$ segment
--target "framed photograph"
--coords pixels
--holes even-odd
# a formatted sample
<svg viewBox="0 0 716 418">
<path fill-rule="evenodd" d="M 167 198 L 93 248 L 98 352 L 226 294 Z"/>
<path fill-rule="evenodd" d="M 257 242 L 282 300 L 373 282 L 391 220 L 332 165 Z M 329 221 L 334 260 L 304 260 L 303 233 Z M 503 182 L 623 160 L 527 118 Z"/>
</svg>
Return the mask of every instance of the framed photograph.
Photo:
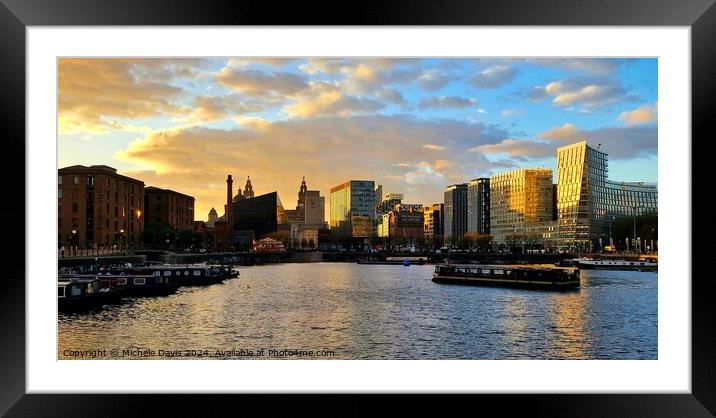
<svg viewBox="0 0 716 418">
<path fill-rule="evenodd" d="M 25 264 L 9 262 L 12 274 L 0 299 L 8 335 L 3 363 L 2 411 L 14 416 L 96 414 L 119 402 L 115 415 L 132 415 L 157 398 L 145 394 L 470 394 L 504 409 L 505 394 L 542 416 L 603 416 L 607 414 L 711 416 L 714 412 L 711 310 L 705 283 L 692 279 L 691 208 L 691 137 L 703 132 L 712 106 L 716 10 L 709 0 L 682 5 L 609 2 L 598 7 L 546 1 L 520 4 L 382 5 L 315 26 L 284 26 L 295 7 L 280 10 L 277 21 L 263 22 L 264 6 L 140 5 L 2 1 L 3 108 L 8 116 L 10 154 L 26 182 L 9 182 L 23 200 Z M 172 409 L 202 413 L 204 398 L 176 395 Z M 298 408 L 311 408 L 316 399 L 301 398 Z M 211 403 L 232 402 L 232 397 L 213 397 Z"/>
</svg>

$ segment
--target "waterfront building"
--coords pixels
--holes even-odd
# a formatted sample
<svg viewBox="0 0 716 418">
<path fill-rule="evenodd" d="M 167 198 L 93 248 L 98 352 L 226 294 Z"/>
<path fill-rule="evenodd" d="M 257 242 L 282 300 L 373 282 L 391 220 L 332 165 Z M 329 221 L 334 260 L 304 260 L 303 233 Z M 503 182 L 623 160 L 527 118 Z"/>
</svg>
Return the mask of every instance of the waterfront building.
<svg viewBox="0 0 716 418">
<path fill-rule="evenodd" d="M 599 248 L 599 239 L 608 240 L 609 223 L 618 218 L 658 212 L 658 197 L 656 185 L 639 182 L 616 182 L 608 179 L 608 154 L 598 149 L 590 147 L 585 140 L 577 143 L 558 148 L 557 153 L 558 180 L 557 185 L 557 218 L 559 229 L 559 248 L 574 251 Z"/>
<path fill-rule="evenodd" d="M 424 208 L 424 237 L 427 239 L 444 235 L 443 226 L 444 203 L 438 203 Z"/>
<path fill-rule="evenodd" d="M 254 197 L 254 193 L 252 185 L 250 178 L 250 176 L 247 176 L 247 179 L 244 190 L 242 195 L 244 199 L 249 199 Z M 239 193 L 241 193 L 240 190 L 239 188 Z"/>
<path fill-rule="evenodd" d="M 330 225 L 331 229 L 335 229 L 342 235 L 360 238 L 365 238 L 373 236 L 375 232 L 373 222 L 375 218 L 375 192 L 374 181 L 358 180 L 351 180 L 330 189 Z"/>
<path fill-rule="evenodd" d="M 234 219 L 233 226 L 233 231 L 253 231 L 254 236 L 259 239 L 263 238 L 266 234 L 277 232 L 279 224 L 284 223 L 285 219 L 281 202 L 276 191 L 259 196 L 240 199 L 232 203 L 232 210 Z"/>
<path fill-rule="evenodd" d="M 382 184 L 376 185 L 375 194 L 376 217 L 376 218 L 379 222 L 381 220 L 382 214 L 377 211 L 377 208 L 383 198 L 383 188 Z"/>
<path fill-rule="evenodd" d="M 490 180 L 490 229 L 494 244 L 504 244 L 512 246 L 531 240 L 539 241 L 537 234 L 541 238 L 543 228 L 547 228 L 552 219 L 553 191 L 553 173 L 551 169 L 543 168 L 529 168 L 516 170 L 492 176 Z"/>
<path fill-rule="evenodd" d="M 386 193 L 382 198 L 382 199 L 376 208 L 377 213 L 382 216 L 382 215 L 387 213 L 392 210 L 396 205 L 401 203 L 403 198 L 404 198 L 404 194 L 398 193 Z"/>
<path fill-rule="evenodd" d="M 455 184 L 447 186 L 444 196 L 444 236 L 446 242 L 455 242 L 467 232 L 467 211 L 468 201 L 467 197 L 468 185 L 464 183 L 462 184 Z"/>
<path fill-rule="evenodd" d="M 58 246 L 77 246 L 96 245 L 100 246 L 138 244 L 144 226 L 144 183 L 140 180 L 117 174 L 116 169 L 103 165 L 88 166 L 77 165 L 58 169 Z"/>
<path fill-rule="evenodd" d="M 377 236 L 379 237 L 386 238 L 390 236 L 390 213 L 386 213 L 381 215 L 380 222 L 377 226 Z"/>
<path fill-rule="evenodd" d="M 490 234 L 490 178 L 479 178 L 471 180 L 468 185 L 467 232 L 478 233 L 476 234 L 486 235 Z"/>
<path fill-rule="evenodd" d="M 208 218 L 206 225 L 208 229 L 214 228 L 215 223 L 218 219 L 218 215 L 215 209 L 215 208 L 212 207 L 208 214 L 207 218 Z"/>
<path fill-rule="evenodd" d="M 401 203 L 396 205 L 392 210 L 388 212 L 388 236 L 392 238 L 404 238 L 412 241 L 424 237 L 424 221 L 423 206 L 419 204 L 405 204 Z"/>
<path fill-rule="evenodd" d="M 195 201 L 194 197 L 171 190 L 150 186 L 144 188 L 145 198 L 145 221 L 152 221 L 161 222 L 169 225 L 177 231 L 192 230 L 194 219 L 194 205 Z"/>
</svg>

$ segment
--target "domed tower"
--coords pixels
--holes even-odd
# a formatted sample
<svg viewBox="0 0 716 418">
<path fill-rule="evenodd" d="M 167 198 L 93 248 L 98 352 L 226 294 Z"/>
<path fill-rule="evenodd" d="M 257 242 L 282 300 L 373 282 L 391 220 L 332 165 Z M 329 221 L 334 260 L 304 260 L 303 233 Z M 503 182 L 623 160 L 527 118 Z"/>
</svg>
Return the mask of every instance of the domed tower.
<svg viewBox="0 0 716 418">
<path fill-rule="evenodd" d="M 302 209 L 305 205 L 305 199 L 307 188 L 306 182 L 305 179 L 305 175 L 302 179 L 302 181 L 298 194 L 298 201 L 297 208 Z"/>
<path fill-rule="evenodd" d="M 251 176 L 247 176 L 247 179 L 245 187 L 243 193 L 243 197 L 247 199 L 249 198 L 253 198 L 254 197 L 254 193 L 251 182 L 250 177 Z"/>
<path fill-rule="evenodd" d="M 236 194 L 233 198 L 233 202 L 238 202 L 236 201 L 242 200 L 244 199 L 241 188 L 239 186 Z"/>
</svg>

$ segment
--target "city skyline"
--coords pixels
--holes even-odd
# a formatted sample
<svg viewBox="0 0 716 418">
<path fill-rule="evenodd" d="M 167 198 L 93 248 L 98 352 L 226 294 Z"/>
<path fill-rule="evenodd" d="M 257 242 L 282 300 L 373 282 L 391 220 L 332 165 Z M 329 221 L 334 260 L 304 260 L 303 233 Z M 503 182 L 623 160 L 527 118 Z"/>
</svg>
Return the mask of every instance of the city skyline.
<svg viewBox="0 0 716 418">
<path fill-rule="evenodd" d="M 374 180 L 387 193 L 405 193 L 407 203 L 441 203 L 445 186 L 514 169 L 542 166 L 556 170 L 556 148 L 585 139 L 609 154 L 609 177 L 616 180 L 657 182 L 657 59 L 396 59 L 392 58 L 132 59 L 59 59 L 59 166 L 104 164 L 117 168 L 119 173 L 142 180 L 148 185 L 175 190 L 196 197 L 195 219 L 205 220 L 211 206 L 222 212 L 226 173 L 232 174 L 241 187 L 249 175 L 259 195 L 277 190 L 285 207 L 293 207 L 303 175 L 309 187 L 328 197 L 330 188 L 351 179 Z"/>
</svg>

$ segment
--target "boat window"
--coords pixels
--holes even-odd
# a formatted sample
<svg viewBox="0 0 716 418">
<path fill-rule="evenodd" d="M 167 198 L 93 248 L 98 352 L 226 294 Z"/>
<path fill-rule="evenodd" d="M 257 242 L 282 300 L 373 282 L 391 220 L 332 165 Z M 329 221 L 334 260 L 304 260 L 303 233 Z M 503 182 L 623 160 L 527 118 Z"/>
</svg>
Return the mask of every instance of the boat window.
<svg viewBox="0 0 716 418">
<path fill-rule="evenodd" d="M 194 276 L 199 276 L 201 275 L 201 271 L 199 270 L 194 270 L 193 273 Z"/>
<path fill-rule="evenodd" d="M 65 286 L 58 286 L 58 297 L 64 298 L 65 296 Z"/>
<path fill-rule="evenodd" d="M 164 271 L 164 275 L 167 276 L 171 275 L 171 271 Z"/>
<path fill-rule="evenodd" d="M 72 286 L 71 289 L 71 296 L 78 296 L 82 294 L 82 290 L 80 287 L 76 286 Z"/>
<path fill-rule="evenodd" d="M 176 272 L 175 270 L 175 275 L 179 276 L 181 273 L 181 272 L 177 270 Z"/>
<path fill-rule="evenodd" d="M 502 270 L 493 270 L 494 274 L 496 274 L 500 275 L 504 274 L 504 271 Z"/>
<path fill-rule="evenodd" d="M 144 278 L 135 278 L 134 281 L 134 285 L 145 285 L 146 281 L 146 279 Z"/>
<path fill-rule="evenodd" d="M 154 274 L 154 276 L 161 276 L 161 271 L 155 271 Z"/>
<path fill-rule="evenodd" d="M 117 284 L 120 285 L 126 285 L 127 283 L 127 278 L 118 278 L 117 280 Z"/>
<path fill-rule="evenodd" d="M 184 275 L 187 276 L 185 275 L 189 275 L 189 271 L 187 270 L 188 271 L 184 271 Z"/>
<path fill-rule="evenodd" d="M 483 274 L 489 275 L 490 274 L 490 270 L 488 269 L 482 269 L 481 272 Z"/>
</svg>

